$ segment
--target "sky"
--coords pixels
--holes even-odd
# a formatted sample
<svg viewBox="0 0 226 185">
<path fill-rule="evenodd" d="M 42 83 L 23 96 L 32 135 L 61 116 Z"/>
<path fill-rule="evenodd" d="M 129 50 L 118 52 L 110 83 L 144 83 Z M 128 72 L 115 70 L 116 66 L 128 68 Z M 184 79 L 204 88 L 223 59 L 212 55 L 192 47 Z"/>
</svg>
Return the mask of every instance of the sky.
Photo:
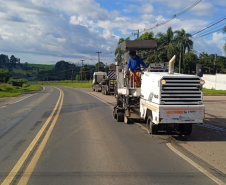
<svg viewBox="0 0 226 185">
<path fill-rule="evenodd" d="M 131 33 L 135 30 L 143 31 L 162 21 L 167 19 L 194 1 L 194 0 L 130 0 L 33 0 L 0 0 L 0 53 L 10 55 L 14 54 L 17 58 L 20 58 L 22 62 L 46 64 L 54 64 L 58 61 L 63 60 L 79 64 L 84 59 L 86 64 L 93 64 L 98 60 L 96 51 L 101 51 L 101 61 L 108 64 L 113 63 L 115 58 L 114 51 L 117 45 L 119 38 L 125 38 L 129 37 L 133 40 L 135 38 Z M 152 30 L 156 34 L 159 32 L 166 32 L 167 28 L 171 26 L 174 31 L 184 28 L 189 33 L 194 33 L 226 15 L 226 5 L 225 0 L 203 0 L 190 11 L 164 25 Z M 223 46 L 226 41 L 226 35 L 220 31 L 201 38 L 193 38 L 194 44 L 194 49 L 199 53 L 204 51 L 210 54 L 215 53 L 219 55 L 224 55 Z M 226 20 L 216 26 L 226 25 Z"/>
</svg>

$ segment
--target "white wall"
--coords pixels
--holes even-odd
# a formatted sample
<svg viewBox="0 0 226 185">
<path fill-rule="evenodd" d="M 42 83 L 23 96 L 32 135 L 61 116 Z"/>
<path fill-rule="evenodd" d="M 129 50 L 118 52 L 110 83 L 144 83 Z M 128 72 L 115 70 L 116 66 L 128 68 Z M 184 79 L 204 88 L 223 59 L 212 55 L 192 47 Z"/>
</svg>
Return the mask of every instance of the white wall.
<svg viewBox="0 0 226 185">
<path fill-rule="evenodd" d="M 204 74 L 202 78 L 204 81 L 205 79 L 205 83 L 204 87 L 208 89 L 215 88 L 213 89 L 220 90 L 226 90 L 226 74 L 220 74 L 212 75 Z"/>
</svg>

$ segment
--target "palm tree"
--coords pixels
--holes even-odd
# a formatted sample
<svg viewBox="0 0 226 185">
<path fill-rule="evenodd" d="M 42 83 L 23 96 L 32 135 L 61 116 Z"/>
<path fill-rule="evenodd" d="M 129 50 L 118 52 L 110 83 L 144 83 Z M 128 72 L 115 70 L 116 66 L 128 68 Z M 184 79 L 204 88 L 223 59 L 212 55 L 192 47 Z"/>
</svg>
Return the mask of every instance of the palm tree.
<svg viewBox="0 0 226 185">
<path fill-rule="evenodd" d="M 223 33 L 226 33 L 226 25 L 223 29 Z M 225 55 L 226 53 L 226 44 L 225 42 L 224 49 Z"/>
<path fill-rule="evenodd" d="M 127 40 L 131 40 L 130 39 L 128 36 L 126 39 L 122 38 L 119 39 L 117 47 L 115 51 L 116 61 L 118 61 L 120 64 L 122 61 L 122 57 L 123 53 L 121 49 L 121 43 Z"/>
<path fill-rule="evenodd" d="M 161 49 L 165 47 L 166 49 L 166 53 L 168 60 L 172 58 L 172 57 L 175 53 L 176 49 L 174 45 L 174 33 L 171 27 L 168 28 L 166 33 L 161 33 L 161 32 L 157 34 L 158 45 L 158 49 Z"/>
<path fill-rule="evenodd" d="M 179 72 L 180 74 L 181 62 L 182 60 L 183 68 L 185 68 L 183 61 L 183 57 L 186 52 L 186 49 L 189 53 L 193 48 L 193 42 L 190 38 L 193 36 L 191 34 L 187 33 L 186 32 L 184 29 L 180 29 L 182 30 L 178 30 L 174 32 L 176 34 L 174 38 L 175 39 L 175 43 L 176 43 L 180 51 L 179 62 Z"/>
</svg>

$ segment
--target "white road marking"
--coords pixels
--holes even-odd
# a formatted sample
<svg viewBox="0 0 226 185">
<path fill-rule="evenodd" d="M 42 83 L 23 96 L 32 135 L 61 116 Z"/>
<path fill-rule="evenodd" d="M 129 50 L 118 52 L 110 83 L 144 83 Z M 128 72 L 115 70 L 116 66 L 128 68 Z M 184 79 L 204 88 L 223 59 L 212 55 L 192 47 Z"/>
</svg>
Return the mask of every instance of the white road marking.
<svg viewBox="0 0 226 185">
<path fill-rule="evenodd" d="M 223 181 L 222 181 L 206 170 L 202 167 L 186 156 L 173 147 L 170 143 L 166 143 L 166 144 L 168 147 L 169 148 L 178 155 L 189 163 L 205 175 L 216 183 L 216 184 L 221 185 L 226 185 Z M 94 95 L 93 94 L 82 91 L 80 92 L 83 92 L 92 96 L 105 103 L 111 107 L 113 108 L 114 107 L 105 101 Z M 147 131 L 147 129 L 142 125 L 138 123 L 135 124 L 140 127 L 144 130 Z"/>
<path fill-rule="evenodd" d="M 1 107 L 0 108 L 5 108 L 7 106 L 3 106 Z"/>
<path fill-rule="evenodd" d="M 217 184 L 220 185 L 226 185 L 223 181 L 222 181 L 206 170 L 192 160 L 183 154 L 175 148 L 169 143 L 166 143 L 166 144 L 168 147 L 170 149 L 178 155 L 189 163 L 205 175 Z"/>
</svg>

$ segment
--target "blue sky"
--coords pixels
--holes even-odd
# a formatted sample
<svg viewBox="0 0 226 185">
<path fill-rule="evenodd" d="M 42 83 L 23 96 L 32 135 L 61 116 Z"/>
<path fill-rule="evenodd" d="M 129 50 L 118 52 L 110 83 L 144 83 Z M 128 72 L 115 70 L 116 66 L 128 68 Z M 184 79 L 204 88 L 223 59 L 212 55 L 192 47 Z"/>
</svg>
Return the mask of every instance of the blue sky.
<svg viewBox="0 0 226 185">
<path fill-rule="evenodd" d="M 21 58 L 21 62 L 53 64 L 60 60 L 70 61 L 75 63 L 84 58 L 86 63 L 91 63 L 91 59 L 97 62 L 97 56 L 96 51 L 102 51 L 101 60 L 106 63 L 110 63 L 114 62 L 114 55 L 112 54 L 120 37 L 125 38 L 129 36 L 134 39 L 131 35 L 132 30 L 143 30 L 149 28 L 159 22 L 163 21 L 182 9 L 187 5 L 195 1 L 193 0 L 184 1 L 180 0 L 122 0 L 118 1 L 102 0 L 39 0 L 0 0 L 0 52 L 9 55 L 13 54 L 17 57 Z M 153 30 L 154 33 L 163 32 L 170 26 L 175 30 L 184 28 L 187 32 L 192 33 L 206 26 L 212 22 L 222 17 L 226 16 L 226 5 L 225 0 L 204 0 L 185 14 L 164 25 Z M 194 49 L 198 52 L 216 53 L 219 55 L 224 55 L 223 48 L 226 38 L 226 36 L 220 31 L 199 39 L 194 38 Z M 226 20 L 219 25 L 226 25 Z"/>
</svg>

